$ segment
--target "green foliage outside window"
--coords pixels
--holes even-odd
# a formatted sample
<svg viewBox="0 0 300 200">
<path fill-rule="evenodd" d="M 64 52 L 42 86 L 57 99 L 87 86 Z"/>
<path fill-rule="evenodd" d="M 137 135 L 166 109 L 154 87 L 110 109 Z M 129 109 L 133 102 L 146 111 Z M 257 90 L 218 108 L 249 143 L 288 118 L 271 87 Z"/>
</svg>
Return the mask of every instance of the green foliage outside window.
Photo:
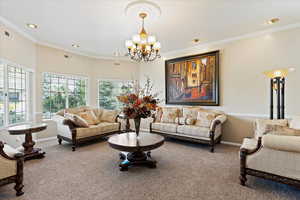
<svg viewBox="0 0 300 200">
<path fill-rule="evenodd" d="M 122 94 L 130 92 L 132 89 L 133 88 L 124 85 L 124 81 L 106 81 L 102 80 L 104 81 L 99 81 L 99 106 L 102 108 L 113 110 L 121 110 L 122 106 L 123 107 L 122 103 L 121 103 L 117 100 L 117 96 L 121 95 Z"/>
</svg>

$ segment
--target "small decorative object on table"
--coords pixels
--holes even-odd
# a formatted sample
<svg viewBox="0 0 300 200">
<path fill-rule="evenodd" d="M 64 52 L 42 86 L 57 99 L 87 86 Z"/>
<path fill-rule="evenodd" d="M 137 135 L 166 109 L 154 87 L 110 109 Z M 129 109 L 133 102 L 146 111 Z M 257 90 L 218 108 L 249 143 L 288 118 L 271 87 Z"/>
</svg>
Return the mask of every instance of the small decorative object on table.
<svg viewBox="0 0 300 200">
<path fill-rule="evenodd" d="M 131 88 L 125 91 L 134 91 L 131 93 L 127 93 L 117 97 L 120 102 L 124 104 L 123 111 L 123 112 L 128 119 L 134 119 L 135 127 L 135 131 L 138 139 L 140 128 L 141 118 L 146 118 L 150 117 L 152 113 L 156 110 L 159 99 L 157 98 L 158 94 L 158 93 L 151 95 L 152 91 L 153 85 L 150 79 L 148 77 L 144 87 L 145 88 L 140 88 L 139 84 L 135 82 L 132 83 L 132 85 L 124 86 L 122 87 L 127 87 Z"/>
</svg>

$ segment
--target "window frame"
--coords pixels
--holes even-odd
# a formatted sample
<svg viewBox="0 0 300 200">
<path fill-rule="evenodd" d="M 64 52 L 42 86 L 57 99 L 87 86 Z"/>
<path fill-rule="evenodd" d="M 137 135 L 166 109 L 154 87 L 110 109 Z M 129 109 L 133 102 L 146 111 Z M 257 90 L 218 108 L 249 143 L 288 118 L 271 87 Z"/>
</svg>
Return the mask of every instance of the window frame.
<svg viewBox="0 0 300 200">
<path fill-rule="evenodd" d="M 84 105 L 88 106 L 89 104 L 90 97 L 89 92 L 90 80 L 88 76 L 77 75 L 71 74 L 62 73 L 52 72 L 42 72 L 41 85 L 41 90 L 42 90 L 41 94 L 42 110 L 42 118 L 45 119 L 52 119 L 53 115 L 53 113 L 50 114 L 50 117 L 46 117 L 44 113 L 43 102 L 44 104 L 43 98 L 44 100 L 44 90 L 45 76 L 46 74 L 50 75 L 63 76 L 66 81 L 66 82 L 64 85 L 66 92 L 64 93 L 66 96 L 65 109 L 69 108 L 69 104 L 68 99 L 70 93 L 71 95 L 71 92 L 69 92 L 68 85 L 68 80 L 71 79 L 75 79 L 84 80 L 85 82 L 85 100 L 86 104 Z M 50 86 L 51 88 L 51 85 Z"/>
<path fill-rule="evenodd" d="M 123 82 L 123 84 L 129 83 L 133 81 L 132 80 L 124 79 L 112 79 L 102 78 L 98 78 L 97 81 L 97 107 L 99 108 L 103 108 L 101 107 L 100 106 L 100 82 L 103 81 L 119 82 Z"/>
<path fill-rule="evenodd" d="M 4 115 L 3 126 L 0 125 L 0 130 L 4 130 L 9 127 L 25 124 L 33 121 L 34 115 L 33 117 L 34 109 L 34 102 L 30 102 L 30 96 L 34 96 L 35 95 L 34 90 L 35 70 L 16 63 L 10 61 L 2 58 L 0 58 L 0 64 L 4 64 L 3 74 L 4 72 L 3 83 L 3 95 Z M 25 72 L 25 85 L 26 83 L 25 92 L 26 97 L 25 100 L 25 120 L 22 122 L 13 123 L 9 123 L 9 85 L 8 68 L 10 67 L 19 68 Z"/>
</svg>

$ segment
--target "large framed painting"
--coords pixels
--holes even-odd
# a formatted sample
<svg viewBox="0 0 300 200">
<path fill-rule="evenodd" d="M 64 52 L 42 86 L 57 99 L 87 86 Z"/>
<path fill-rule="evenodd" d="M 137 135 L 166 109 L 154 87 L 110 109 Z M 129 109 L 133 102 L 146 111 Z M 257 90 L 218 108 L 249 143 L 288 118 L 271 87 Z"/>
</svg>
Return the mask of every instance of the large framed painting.
<svg viewBox="0 0 300 200">
<path fill-rule="evenodd" d="M 189 105 L 216 106 L 220 105 L 219 104 L 219 51 L 215 51 L 211 52 L 190 56 L 172 59 L 165 62 L 165 71 L 166 93 L 166 104 Z"/>
</svg>

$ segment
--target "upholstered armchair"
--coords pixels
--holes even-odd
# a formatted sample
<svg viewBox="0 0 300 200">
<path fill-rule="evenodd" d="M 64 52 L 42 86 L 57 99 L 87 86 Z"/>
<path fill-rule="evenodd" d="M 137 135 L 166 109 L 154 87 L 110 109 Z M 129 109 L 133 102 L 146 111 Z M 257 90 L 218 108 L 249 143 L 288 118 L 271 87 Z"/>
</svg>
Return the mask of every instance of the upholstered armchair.
<svg viewBox="0 0 300 200">
<path fill-rule="evenodd" d="M 16 191 L 16 195 L 19 196 L 23 194 L 23 165 L 24 161 L 23 154 L 6 144 L 0 141 L 0 186 L 12 183 L 16 184 L 14 188 Z"/>
<path fill-rule="evenodd" d="M 240 184 L 244 186 L 247 180 L 246 176 L 250 175 L 279 182 L 300 188 L 300 172 L 299 168 L 300 162 L 300 130 L 298 130 L 300 123 L 296 126 L 295 120 L 290 121 L 284 120 L 257 120 L 255 124 L 255 138 L 245 138 L 240 150 Z M 270 130 L 269 127 L 276 127 L 274 128 Z"/>
</svg>

